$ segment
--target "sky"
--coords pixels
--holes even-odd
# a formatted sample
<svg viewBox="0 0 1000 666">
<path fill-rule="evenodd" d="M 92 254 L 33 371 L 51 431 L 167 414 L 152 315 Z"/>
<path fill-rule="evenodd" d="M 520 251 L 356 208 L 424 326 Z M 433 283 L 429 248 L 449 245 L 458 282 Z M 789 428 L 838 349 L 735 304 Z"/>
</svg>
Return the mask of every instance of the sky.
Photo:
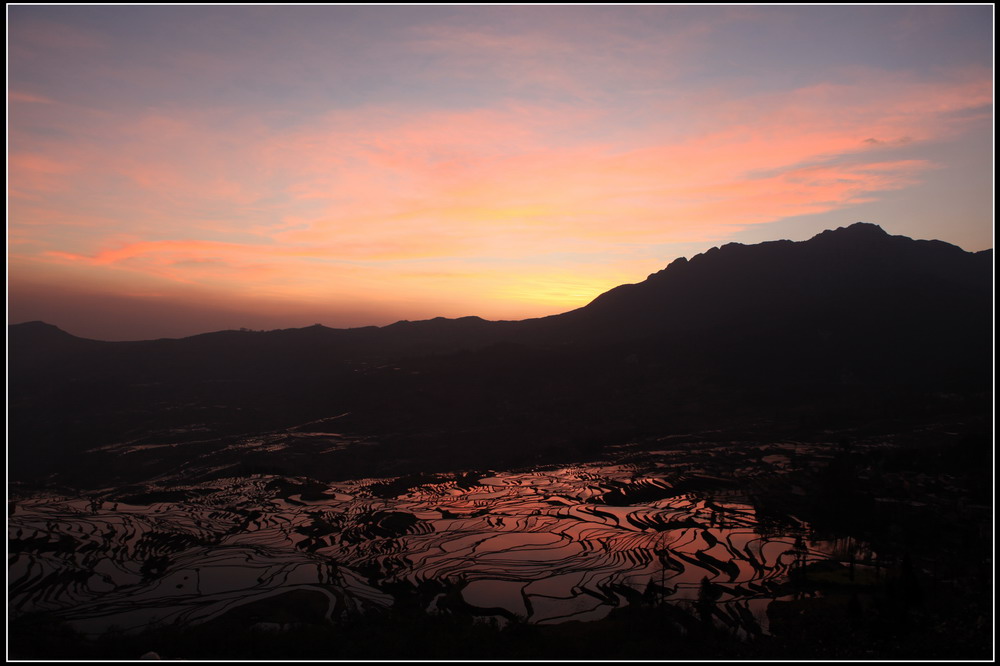
<svg viewBox="0 0 1000 666">
<path fill-rule="evenodd" d="M 177 337 L 231 328 L 352 327 L 443 316 L 523 319 L 573 310 L 618 284 L 639 282 L 673 261 L 725 243 L 805 238 L 862 220 L 894 234 L 946 241 L 973 252 L 993 247 L 993 6 L 975 6 L 79 6 L 7 5 L 8 324 L 41 319 L 82 337 L 113 340 Z"/>
</svg>

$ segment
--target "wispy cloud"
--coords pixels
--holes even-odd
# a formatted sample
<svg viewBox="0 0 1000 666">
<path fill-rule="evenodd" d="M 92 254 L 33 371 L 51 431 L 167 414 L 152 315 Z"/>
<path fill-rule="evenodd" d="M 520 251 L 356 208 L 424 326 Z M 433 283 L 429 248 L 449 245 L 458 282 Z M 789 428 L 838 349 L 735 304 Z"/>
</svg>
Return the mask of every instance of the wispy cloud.
<svg viewBox="0 0 1000 666">
<path fill-rule="evenodd" d="M 25 22 L 13 31 L 19 62 L 45 74 L 13 86 L 9 155 L 10 258 L 21 265 L 107 285 L 121 278 L 290 300 L 346 303 L 352 294 L 375 302 L 417 299 L 460 315 L 462 306 L 513 317 L 515 301 L 555 311 L 582 304 L 601 290 L 659 268 L 665 259 L 645 248 L 718 241 L 752 225 L 855 207 L 924 182 L 941 168 L 934 147 L 976 131 L 987 131 L 992 109 L 992 71 L 978 64 L 916 72 L 833 62 L 802 82 L 748 80 L 745 74 L 696 76 L 718 44 L 708 41 L 740 13 L 637 10 L 636 16 L 611 9 L 566 13 L 551 9 L 548 22 L 531 22 L 540 13 L 489 11 L 494 23 L 461 12 L 437 23 L 379 27 L 396 39 L 379 53 L 352 38 L 366 59 L 315 38 L 306 25 L 283 25 L 281 34 L 302 34 L 304 45 L 287 47 L 301 67 L 270 41 L 268 63 L 258 63 L 247 37 L 217 16 L 218 45 L 200 35 L 190 48 L 168 49 L 164 39 L 148 57 L 125 62 L 100 56 L 126 48 L 94 28 Z M 91 89 L 42 83 L 65 74 L 56 64 L 101 83 Z M 377 83 L 390 74 L 395 87 L 414 94 L 390 94 Z M 45 57 L 52 36 L 68 40 Z M 65 57 L 84 53 L 78 68 Z"/>
<path fill-rule="evenodd" d="M 20 91 L 12 91 L 8 93 L 8 100 L 16 103 L 39 104 L 49 104 L 53 103 L 53 100 L 43 96 Z"/>
</svg>

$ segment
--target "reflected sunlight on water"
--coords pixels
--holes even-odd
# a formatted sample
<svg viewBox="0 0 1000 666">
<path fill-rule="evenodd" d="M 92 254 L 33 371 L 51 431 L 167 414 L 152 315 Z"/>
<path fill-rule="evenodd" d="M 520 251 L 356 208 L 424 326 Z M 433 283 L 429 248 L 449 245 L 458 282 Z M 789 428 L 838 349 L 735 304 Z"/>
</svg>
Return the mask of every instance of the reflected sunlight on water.
<svg viewBox="0 0 1000 666">
<path fill-rule="evenodd" d="M 104 498 L 40 497 L 18 500 L 9 519 L 10 610 L 17 614 L 44 610 L 85 632 L 98 633 L 112 626 L 133 631 L 152 621 L 199 623 L 291 589 L 322 592 L 328 619 L 415 599 L 429 612 L 457 612 L 540 623 L 599 619 L 616 607 L 634 603 L 672 603 L 692 613 L 705 579 L 714 586 L 718 611 L 744 631 L 766 631 L 766 607 L 795 562 L 821 558 L 832 550 L 817 542 L 796 555 L 794 535 L 760 534 L 753 506 L 733 492 L 677 493 L 667 468 L 646 469 L 605 463 L 526 472 L 490 472 L 470 479 L 437 478 L 386 497 L 386 478 L 332 483 L 317 493 L 314 481 L 273 476 L 240 477 L 191 486 L 190 499 L 180 502 L 126 503 Z"/>
</svg>

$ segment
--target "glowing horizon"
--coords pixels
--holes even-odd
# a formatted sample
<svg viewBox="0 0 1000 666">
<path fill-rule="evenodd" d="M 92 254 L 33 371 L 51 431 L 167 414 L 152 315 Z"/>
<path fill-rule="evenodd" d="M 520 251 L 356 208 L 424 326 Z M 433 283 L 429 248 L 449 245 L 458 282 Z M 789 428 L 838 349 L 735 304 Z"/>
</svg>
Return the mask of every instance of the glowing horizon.
<svg viewBox="0 0 1000 666">
<path fill-rule="evenodd" d="M 225 328 L 284 328 L 318 323 L 339 327 L 446 316 L 521 319 L 571 310 L 619 284 L 639 281 L 674 260 L 723 243 L 785 238 L 798 240 L 863 219 L 891 233 L 945 240 L 972 251 L 992 247 L 992 7 L 235 7 L 52 7 L 8 6 L 8 322 L 43 319 L 81 336 L 105 339 L 172 337 Z"/>
</svg>

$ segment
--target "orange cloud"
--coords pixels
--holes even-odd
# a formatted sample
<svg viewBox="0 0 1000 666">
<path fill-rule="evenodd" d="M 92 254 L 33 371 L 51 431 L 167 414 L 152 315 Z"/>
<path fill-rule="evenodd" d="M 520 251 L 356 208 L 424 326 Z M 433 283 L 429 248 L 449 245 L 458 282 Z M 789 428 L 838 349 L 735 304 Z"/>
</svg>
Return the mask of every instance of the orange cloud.
<svg viewBox="0 0 1000 666">
<path fill-rule="evenodd" d="M 733 99 L 712 91 L 641 113 L 609 106 L 593 109 L 508 104 L 494 109 L 413 112 L 389 107 L 334 111 L 302 124 L 274 130 L 260 117 L 235 115 L 230 111 L 154 111 L 121 126 L 115 118 L 87 118 L 88 140 L 42 142 L 9 158 L 11 193 L 20 199 L 10 224 L 24 248 L 18 256 L 92 272 L 121 271 L 222 292 L 319 302 L 358 298 L 385 301 L 424 299 L 457 311 L 495 298 L 498 313 L 514 300 L 554 311 L 583 304 L 603 289 L 659 268 L 663 258 L 642 253 L 641 247 L 722 238 L 738 227 L 844 208 L 919 182 L 933 161 L 894 155 L 893 148 L 931 142 L 961 131 L 967 121 L 960 113 L 992 102 L 990 77 L 970 71 L 948 83 L 913 82 L 868 72 L 859 85 L 827 84 Z M 585 263 L 579 257 L 601 255 L 601 263 Z M 53 192 L 73 205 L 53 204 Z M 629 130 L 625 117 L 644 121 Z"/>
</svg>

